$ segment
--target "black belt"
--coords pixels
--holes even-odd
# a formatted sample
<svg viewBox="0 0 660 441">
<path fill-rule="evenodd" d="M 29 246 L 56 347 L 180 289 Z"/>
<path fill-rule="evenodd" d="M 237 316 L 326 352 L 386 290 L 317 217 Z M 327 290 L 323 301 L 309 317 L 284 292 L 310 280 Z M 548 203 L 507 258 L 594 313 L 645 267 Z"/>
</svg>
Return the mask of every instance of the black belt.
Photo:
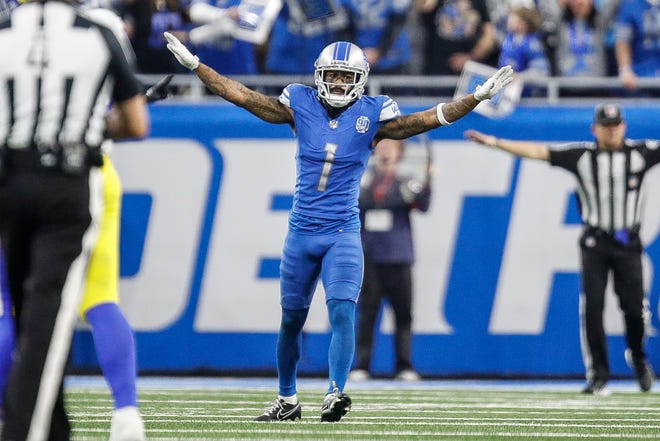
<svg viewBox="0 0 660 441">
<path fill-rule="evenodd" d="M 590 235 L 596 237 L 603 237 L 615 240 L 621 244 L 626 245 L 632 241 L 638 239 L 639 235 L 639 225 L 629 229 L 622 229 L 611 232 L 597 227 L 589 226 L 585 226 L 584 233 L 586 235 Z"/>
<path fill-rule="evenodd" d="M 34 147 L 29 147 L 25 149 L 17 149 L 5 147 L 1 153 L 2 159 L 2 165 L 5 170 L 35 170 L 33 169 L 62 171 L 66 173 L 79 174 L 88 171 L 91 166 L 101 166 L 103 163 L 102 154 L 99 148 L 80 147 L 75 151 L 59 148 L 41 151 Z"/>
<path fill-rule="evenodd" d="M 5 164 L 8 169 L 27 169 L 36 168 L 39 163 L 39 156 L 36 151 L 31 149 L 17 150 L 8 148 L 5 153 Z"/>
<path fill-rule="evenodd" d="M 590 226 L 585 226 L 584 233 L 591 234 L 595 236 L 607 236 L 614 237 L 617 231 L 625 231 L 632 235 L 638 235 L 640 229 L 638 225 L 632 228 L 624 229 L 613 231 L 608 231 L 604 229 L 598 227 Z"/>
</svg>

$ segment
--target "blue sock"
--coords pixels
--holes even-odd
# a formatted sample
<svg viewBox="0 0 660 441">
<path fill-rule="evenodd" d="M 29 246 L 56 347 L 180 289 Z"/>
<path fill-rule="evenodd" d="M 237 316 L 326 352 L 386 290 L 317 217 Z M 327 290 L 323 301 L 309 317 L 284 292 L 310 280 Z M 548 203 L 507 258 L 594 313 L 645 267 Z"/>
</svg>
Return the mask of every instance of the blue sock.
<svg viewBox="0 0 660 441">
<path fill-rule="evenodd" d="M 293 310 L 283 308 L 280 329 L 277 342 L 277 364 L 279 384 L 279 395 L 284 396 L 290 396 L 296 394 L 296 386 L 297 364 L 300 356 L 302 341 L 302 329 L 308 314 L 309 309 Z"/>
<path fill-rule="evenodd" d="M 100 366 L 104 376 L 111 390 L 116 408 L 128 406 L 137 406 L 136 378 L 137 374 L 134 336 L 129 324 L 116 303 L 104 303 L 89 309 L 86 313 L 86 318 L 91 327 L 95 347 Z"/>
<path fill-rule="evenodd" d="M 346 300 L 329 300 L 327 305 L 332 334 L 328 355 L 329 365 L 329 378 L 330 382 L 328 392 L 329 393 L 333 391 L 333 380 L 341 393 L 344 389 L 353 359 L 355 348 L 355 313 L 356 305 L 354 302 Z"/>
<path fill-rule="evenodd" d="M 12 315 L 12 310 L 8 311 L 5 311 L 3 316 L 0 319 L 0 410 L 4 402 L 4 394 L 10 371 L 12 366 L 13 356 L 15 345 L 15 324 Z"/>
</svg>

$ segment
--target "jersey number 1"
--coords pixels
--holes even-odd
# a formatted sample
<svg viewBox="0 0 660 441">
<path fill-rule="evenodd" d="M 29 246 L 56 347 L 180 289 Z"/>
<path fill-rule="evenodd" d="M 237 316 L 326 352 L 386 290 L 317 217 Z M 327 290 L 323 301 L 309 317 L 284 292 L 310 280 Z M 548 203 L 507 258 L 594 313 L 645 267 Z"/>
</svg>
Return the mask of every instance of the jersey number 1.
<svg viewBox="0 0 660 441">
<path fill-rule="evenodd" d="M 325 147 L 326 155 L 324 161 L 324 163 L 318 183 L 317 187 L 317 191 L 322 192 L 326 190 L 327 186 L 328 179 L 336 156 L 337 144 L 331 143 L 326 143 Z"/>
</svg>

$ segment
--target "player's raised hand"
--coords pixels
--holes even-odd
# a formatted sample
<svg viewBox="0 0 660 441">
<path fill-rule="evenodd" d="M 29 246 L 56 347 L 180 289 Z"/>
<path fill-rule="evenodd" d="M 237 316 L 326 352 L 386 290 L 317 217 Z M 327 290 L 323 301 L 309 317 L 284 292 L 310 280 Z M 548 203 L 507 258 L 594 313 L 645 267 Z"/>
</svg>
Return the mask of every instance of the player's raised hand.
<svg viewBox="0 0 660 441">
<path fill-rule="evenodd" d="M 482 85 L 477 87 L 476 91 L 474 93 L 474 97 L 479 101 L 492 98 L 494 96 L 513 80 L 513 70 L 511 66 L 508 65 L 501 68 Z"/>
<path fill-rule="evenodd" d="M 199 58 L 191 53 L 175 36 L 168 32 L 164 32 L 164 36 L 167 41 L 167 46 L 168 50 L 174 54 L 178 62 L 185 67 L 191 70 L 195 70 L 199 65 Z"/>
</svg>

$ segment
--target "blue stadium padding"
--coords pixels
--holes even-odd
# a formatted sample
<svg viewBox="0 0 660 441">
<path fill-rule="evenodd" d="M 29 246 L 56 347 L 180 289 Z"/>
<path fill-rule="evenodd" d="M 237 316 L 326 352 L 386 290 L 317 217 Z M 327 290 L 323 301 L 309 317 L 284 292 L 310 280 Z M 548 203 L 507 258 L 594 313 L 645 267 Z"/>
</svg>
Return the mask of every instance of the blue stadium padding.
<svg viewBox="0 0 660 441">
<path fill-rule="evenodd" d="M 489 335 L 488 320 L 507 232 L 507 222 L 483 222 L 484 217 L 508 219 L 512 204 L 512 194 L 500 197 L 472 197 L 465 200 L 458 233 L 462 251 L 453 263 L 449 281 L 445 313 L 455 327 L 452 335 L 414 335 L 414 364 L 422 374 L 430 376 L 581 376 L 583 372 L 578 338 L 577 295 L 580 277 L 575 273 L 556 273 L 545 330 L 540 335 Z M 217 372 L 255 374 L 275 372 L 275 333 L 252 332 L 238 333 L 198 333 L 193 328 L 194 313 L 208 251 L 209 234 L 205 231 L 199 249 L 198 268 L 191 283 L 190 306 L 174 325 L 156 332 L 136 332 L 139 369 L 144 372 L 151 371 L 182 373 L 208 370 Z M 151 106 L 152 138 L 183 138 L 196 140 L 212 151 L 217 141 L 227 138 L 293 139 L 289 126 L 266 124 L 242 109 L 226 104 L 181 104 L 159 103 Z M 473 113 L 453 124 L 430 133 L 431 140 L 463 140 L 464 129 L 475 128 L 501 137 L 553 141 L 591 140 L 592 105 L 578 106 L 522 106 L 506 119 L 495 120 Z M 303 354 L 299 370 L 300 374 L 325 374 L 327 370 L 327 354 L 329 334 L 309 333 L 304 335 Z M 632 138 L 657 138 L 660 106 L 627 106 L 623 107 L 629 127 L 628 135 Z M 72 365 L 74 369 L 96 369 L 97 363 L 89 330 L 78 330 L 74 339 Z M 125 194 L 122 226 L 126 224 L 126 215 L 130 215 L 140 228 L 146 229 L 152 201 L 145 195 Z M 392 370 L 391 336 L 379 335 L 376 340 L 380 347 L 374 354 L 373 366 L 376 373 L 386 375 Z M 144 243 L 137 242 L 138 246 L 122 247 L 122 276 L 130 277 L 140 271 L 140 259 Z M 654 328 L 660 328 L 657 312 L 660 277 L 653 278 L 650 296 Z M 660 370 L 660 348 L 658 337 L 651 335 L 648 346 L 652 361 Z M 272 277 L 276 272 L 277 258 L 273 256 L 262 260 L 261 277 Z M 631 375 L 621 356 L 610 355 L 614 375 Z M 656 240 L 646 248 L 655 266 L 660 266 L 660 240 Z M 622 354 L 625 345 L 622 337 L 610 337 L 610 354 Z M 573 200 L 566 209 L 565 222 L 569 225 L 580 221 Z M 288 195 L 279 195 L 273 201 L 273 210 L 287 209 Z M 402 107 L 403 114 L 421 110 L 426 107 Z M 479 269 L 479 279 L 470 276 L 476 265 Z M 224 165 L 220 159 L 216 174 Z M 240 293 L 236 293 L 236 301 L 240 302 Z"/>
</svg>

